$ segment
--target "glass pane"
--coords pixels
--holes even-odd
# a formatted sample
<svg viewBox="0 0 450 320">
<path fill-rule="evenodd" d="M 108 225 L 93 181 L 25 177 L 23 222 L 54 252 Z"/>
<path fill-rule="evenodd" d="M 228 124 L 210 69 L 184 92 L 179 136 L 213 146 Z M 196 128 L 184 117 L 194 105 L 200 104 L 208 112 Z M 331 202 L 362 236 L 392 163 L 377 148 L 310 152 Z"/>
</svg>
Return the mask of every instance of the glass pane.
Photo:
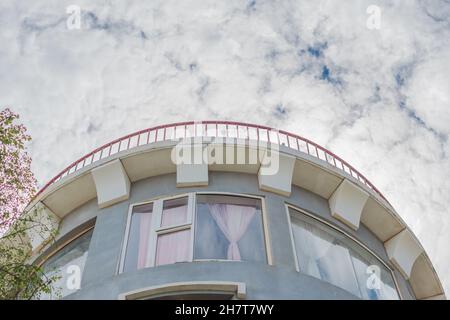
<svg viewBox="0 0 450 320">
<path fill-rule="evenodd" d="M 338 286 L 364 299 L 399 299 L 394 281 L 389 270 L 375 257 L 369 252 L 354 241 L 341 233 L 321 223 L 303 215 L 299 218 L 300 214 L 290 208 L 294 242 L 300 271 Z M 374 279 L 372 270 L 376 270 L 378 278 Z"/>
<path fill-rule="evenodd" d="M 358 285 L 354 274 L 349 250 L 342 245 L 339 240 L 328 233 L 316 227 L 301 220 L 292 218 L 292 228 L 297 255 L 300 271 L 328 282 L 346 290 L 360 297 Z"/>
<path fill-rule="evenodd" d="M 353 264 L 355 269 L 356 277 L 357 277 L 361 292 L 362 299 L 372 300 L 376 300 L 380 299 L 378 290 L 371 289 L 367 283 L 368 277 L 369 275 L 365 273 L 370 264 L 364 259 L 358 255 L 354 253 L 352 255 Z"/>
<path fill-rule="evenodd" d="M 234 260 L 255 261 L 266 262 L 266 256 L 263 232 L 261 206 L 261 201 L 258 199 L 230 196 L 216 195 L 199 195 L 197 198 L 197 204 L 194 253 L 195 259 L 215 259 Z"/>
<path fill-rule="evenodd" d="M 390 272 L 390 271 L 368 252 L 362 249 L 355 248 L 355 252 L 352 253 L 352 258 L 361 291 L 362 296 L 364 299 L 375 300 L 398 300 L 399 298 L 394 281 Z"/>
<path fill-rule="evenodd" d="M 161 222 L 161 227 L 173 226 L 187 223 L 188 203 L 188 196 L 180 198 L 169 200 L 164 201 Z"/>
<path fill-rule="evenodd" d="M 148 260 L 150 248 L 149 243 L 152 219 L 153 203 L 133 207 L 130 226 L 127 246 L 124 263 L 124 272 L 140 269 L 148 266 Z"/>
<path fill-rule="evenodd" d="M 182 262 L 189 261 L 191 243 L 190 238 L 190 228 L 185 230 L 177 231 L 169 233 L 159 235 L 157 240 L 156 259 L 155 265 L 158 266 L 159 265 L 172 264 L 178 262 Z"/>
<path fill-rule="evenodd" d="M 93 228 L 78 238 L 74 240 L 60 250 L 43 264 L 43 269 L 46 277 L 51 277 L 55 276 L 59 278 L 53 283 L 54 292 L 50 295 L 45 293 L 41 294 L 40 299 L 54 299 L 66 296 L 78 290 L 77 284 L 81 283 L 81 279 L 75 279 L 75 284 L 73 281 L 73 276 L 77 273 L 82 276 L 88 252 L 89 246 L 93 231 Z M 68 280 L 72 280 L 69 284 Z"/>
<path fill-rule="evenodd" d="M 380 294 L 381 299 L 390 300 L 399 300 L 400 298 L 398 294 L 397 288 L 393 279 L 391 272 L 386 269 L 381 268 L 381 273 L 381 296 Z"/>
</svg>

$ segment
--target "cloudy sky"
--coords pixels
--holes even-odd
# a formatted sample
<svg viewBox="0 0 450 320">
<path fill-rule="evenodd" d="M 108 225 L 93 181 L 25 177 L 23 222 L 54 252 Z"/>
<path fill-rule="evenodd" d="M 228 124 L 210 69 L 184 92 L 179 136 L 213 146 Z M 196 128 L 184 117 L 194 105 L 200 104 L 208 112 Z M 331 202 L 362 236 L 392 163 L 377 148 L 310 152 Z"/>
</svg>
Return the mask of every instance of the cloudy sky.
<svg viewBox="0 0 450 320">
<path fill-rule="evenodd" d="M 98 146 L 122 135 L 154 125 L 185 120 L 220 119 L 252 122 L 292 131 L 317 142 L 341 156 L 367 176 L 386 196 L 418 236 L 434 263 L 448 294 L 450 290 L 450 160 L 449 156 L 450 112 L 450 0 L 344 1 L 203 0 L 113 1 L 50 0 L 42 1 L 0 0 L 0 106 L 8 106 L 20 114 L 34 141 L 28 146 L 33 159 L 33 169 L 41 185 L 74 160 Z M 66 11 L 71 4 L 81 8 L 80 29 L 73 29 Z M 379 28 L 367 28 L 367 21 L 371 16 L 366 10 L 372 4 L 381 9 Z"/>
</svg>

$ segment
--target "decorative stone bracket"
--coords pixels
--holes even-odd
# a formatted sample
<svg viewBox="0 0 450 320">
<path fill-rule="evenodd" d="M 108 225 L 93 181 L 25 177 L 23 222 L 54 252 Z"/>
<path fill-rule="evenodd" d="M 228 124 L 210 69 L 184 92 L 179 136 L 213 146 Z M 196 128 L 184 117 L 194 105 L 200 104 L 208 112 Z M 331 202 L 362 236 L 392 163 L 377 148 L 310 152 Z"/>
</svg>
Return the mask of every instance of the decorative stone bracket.
<svg viewBox="0 0 450 320">
<path fill-rule="evenodd" d="M 369 194 L 363 190 L 347 180 L 343 180 L 342 182 L 334 192 L 329 200 L 329 204 L 332 216 L 349 226 L 356 231 L 359 227 L 362 211 L 369 196 Z"/>
<path fill-rule="evenodd" d="M 285 196 L 290 196 L 292 184 L 292 180 L 296 158 L 295 157 L 276 151 L 272 150 L 270 151 L 266 151 L 262 160 L 260 169 L 258 175 L 259 186 L 261 190 L 273 192 Z M 270 156 L 267 156 L 269 152 Z"/>
<path fill-rule="evenodd" d="M 99 208 L 104 208 L 129 198 L 130 190 L 130 181 L 124 168 L 120 160 L 118 159 L 97 168 L 94 168 L 91 173 L 94 180 L 97 194 Z"/>
<path fill-rule="evenodd" d="M 188 142 L 184 144 L 180 143 L 174 148 L 175 154 L 175 160 L 177 168 L 176 171 L 176 175 L 177 187 L 205 186 L 208 185 L 208 164 L 204 161 L 203 156 L 204 145 L 200 143 L 194 144 Z"/>
<path fill-rule="evenodd" d="M 414 237 L 408 229 L 403 230 L 389 240 L 385 242 L 385 246 L 388 256 L 391 261 L 399 270 L 406 279 L 410 278 L 412 269 L 414 264 L 416 260 L 423 251 L 423 249 L 414 238 Z"/>
</svg>

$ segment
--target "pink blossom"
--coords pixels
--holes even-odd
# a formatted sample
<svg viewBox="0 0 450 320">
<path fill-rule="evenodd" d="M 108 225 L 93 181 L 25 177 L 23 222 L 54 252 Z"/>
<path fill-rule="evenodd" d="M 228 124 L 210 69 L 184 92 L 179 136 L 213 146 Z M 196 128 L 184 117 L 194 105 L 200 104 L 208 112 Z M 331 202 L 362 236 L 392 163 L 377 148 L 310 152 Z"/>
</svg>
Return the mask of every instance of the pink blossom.
<svg viewBox="0 0 450 320">
<path fill-rule="evenodd" d="M 16 114 L 7 108 L 0 112 L 0 234 L 2 234 L 21 213 L 32 198 L 36 191 L 36 180 L 31 170 L 31 159 L 25 149 L 25 143 L 31 139 L 26 133 L 26 128 L 21 124 L 13 123 L 20 117 Z"/>
</svg>

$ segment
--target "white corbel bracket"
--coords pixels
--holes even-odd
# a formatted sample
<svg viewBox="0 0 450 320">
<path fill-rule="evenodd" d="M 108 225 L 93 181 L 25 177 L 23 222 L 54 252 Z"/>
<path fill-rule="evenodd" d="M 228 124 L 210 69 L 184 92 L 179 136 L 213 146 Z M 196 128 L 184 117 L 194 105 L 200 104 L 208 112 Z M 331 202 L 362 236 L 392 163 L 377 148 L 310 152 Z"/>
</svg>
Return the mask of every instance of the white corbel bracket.
<svg viewBox="0 0 450 320">
<path fill-rule="evenodd" d="M 329 200 L 329 205 L 332 216 L 349 226 L 356 231 L 359 227 L 362 211 L 369 196 L 367 192 L 363 190 L 359 187 L 345 179 L 342 182 L 334 192 Z"/>
<path fill-rule="evenodd" d="M 94 180 L 97 193 L 98 204 L 100 208 L 104 208 L 128 199 L 130 192 L 130 181 L 126 172 L 120 160 L 117 159 L 92 170 L 91 173 Z"/>
<path fill-rule="evenodd" d="M 414 264 L 416 260 L 423 251 L 423 249 L 417 241 L 409 230 L 405 229 L 384 243 L 387 254 L 392 263 L 393 263 L 406 279 L 410 278 L 412 269 Z"/>
<path fill-rule="evenodd" d="M 203 158 L 205 146 L 201 143 L 192 143 L 188 141 L 187 142 L 178 144 L 174 149 L 175 154 L 174 159 L 176 163 L 176 175 L 177 187 L 208 186 L 208 162 Z"/>
<path fill-rule="evenodd" d="M 295 157 L 274 150 L 268 151 L 266 150 L 262 159 L 258 175 L 259 188 L 262 190 L 268 191 L 285 196 L 290 196 L 295 162 Z"/>
</svg>

